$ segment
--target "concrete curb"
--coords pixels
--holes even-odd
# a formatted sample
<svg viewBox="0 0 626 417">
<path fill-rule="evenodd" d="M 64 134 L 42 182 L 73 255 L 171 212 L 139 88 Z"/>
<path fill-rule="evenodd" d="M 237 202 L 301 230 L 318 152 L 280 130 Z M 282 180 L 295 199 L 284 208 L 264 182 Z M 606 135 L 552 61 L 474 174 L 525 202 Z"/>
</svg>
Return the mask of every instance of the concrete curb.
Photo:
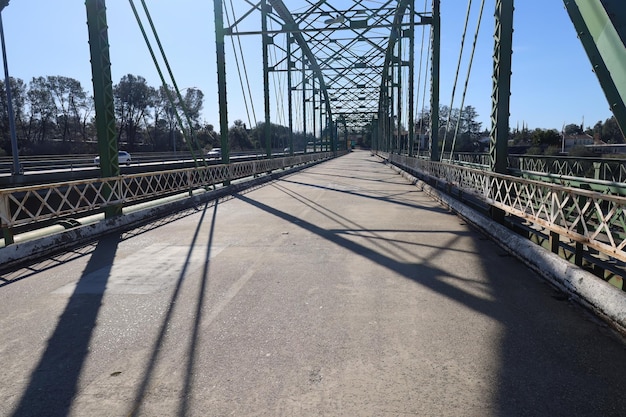
<svg viewBox="0 0 626 417">
<path fill-rule="evenodd" d="M 573 300 L 590 309 L 621 333 L 626 335 L 626 294 L 622 291 L 592 274 L 514 233 L 507 228 L 495 222 L 429 185 L 418 178 L 394 166 L 389 165 L 395 170 L 425 192 L 453 211 L 487 235 L 501 247 L 569 296 Z"/>
</svg>

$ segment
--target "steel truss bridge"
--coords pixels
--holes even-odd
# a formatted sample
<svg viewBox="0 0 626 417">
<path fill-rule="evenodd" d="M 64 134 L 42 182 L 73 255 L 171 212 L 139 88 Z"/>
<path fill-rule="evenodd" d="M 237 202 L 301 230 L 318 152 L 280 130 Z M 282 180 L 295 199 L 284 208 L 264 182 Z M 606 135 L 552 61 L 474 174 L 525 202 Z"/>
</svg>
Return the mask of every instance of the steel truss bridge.
<svg viewBox="0 0 626 417">
<path fill-rule="evenodd" d="M 195 168 L 121 176 L 119 172 L 108 44 L 105 0 L 86 0 L 98 136 L 102 165 L 100 178 L 0 190 L 0 212 L 5 248 L 15 243 L 15 233 L 101 211 L 109 218 L 122 215 L 122 207 L 177 193 L 192 193 L 293 166 L 300 166 L 341 155 L 349 149 L 349 136 L 366 132 L 372 135 L 373 153 L 429 183 L 439 187 L 560 254 L 583 266 L 591 264 L 598 276 L 625 290 L 623 279 L 626 264 L 625 163 L 613 160 L 509 156 L 507 150 L 514 0 L 496 0 L 490 151 L 485 155 L 447 155 L 440 151 L 439 122 L 440 0 L 433 0 L 421 10 L 414 0 L 386 1 L 293 1 L 269 0 L 228 2 L 214 1 L 222 160 L 220 165 L 208 166 L 200 154 Z M 228 92 L 226 86 L 226 44 L 236 45 L 242 37 L 261 37 L 262 46 L 265 136 L 271 137 L 272 119 L 270 93 L 272 77 L 281 76 L 280 90 L 291 132 L 290 155 L 274 158 L 269 140 L 263 160 L 231 163 L 228 139 Z M 563 0 L 622 131 L 626 131 L 626 13 L 621 0 Z M 416 131 L 417 100 L 428 89 L 430 118 L 423 132 Z M 313 138 L 312 153 L 293 155 L 293 134 L 296 130 Z M 416 56 L 416 33 L 420 28 L 430 33 L 425 60 Z M 428 86 L 421 87 L 422 67 L 428 65 Z M 422 149 L 417 137 L 425 131 L 428 140 Z M 184 114 L 179 117 L 184 126 Z"/>
</svg>

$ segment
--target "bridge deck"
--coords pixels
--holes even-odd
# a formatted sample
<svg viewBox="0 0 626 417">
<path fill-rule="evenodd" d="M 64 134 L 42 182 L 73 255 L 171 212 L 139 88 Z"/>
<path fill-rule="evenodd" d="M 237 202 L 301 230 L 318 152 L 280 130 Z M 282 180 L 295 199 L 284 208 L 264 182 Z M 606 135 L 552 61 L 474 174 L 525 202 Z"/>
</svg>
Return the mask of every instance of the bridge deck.
<svg viewBox="0 0 626 417">
<path fill-rule="evenodd" d="M 617 337 L 579 308 L 573 306 L 520 263 L 364 151 L 353 153 L 222 201 L 146 225 L 142 229 L 111 237 L 6 276 L 0 291 L 0 361 L 4 381 L 0 386 L 0 414 L 24 416 L 175 416 L 263 415 L 268 416 L 396 416 L 400 415 L 491 416 L 549 415 L 554 416 L 624 416 L 626 407 L 621 399 L 626 380 L 625 346 Z"/>
</svg>

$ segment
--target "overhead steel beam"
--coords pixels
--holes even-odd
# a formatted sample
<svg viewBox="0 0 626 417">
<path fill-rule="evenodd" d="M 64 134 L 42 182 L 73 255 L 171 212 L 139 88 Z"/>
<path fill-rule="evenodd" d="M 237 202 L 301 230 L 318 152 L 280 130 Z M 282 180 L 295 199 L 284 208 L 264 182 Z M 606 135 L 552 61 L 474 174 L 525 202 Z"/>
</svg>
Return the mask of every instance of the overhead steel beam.
<svg viewBox="0 0 626 417">
<path fill-rule="evenodd" d="M 623 135 L 626 135 L 626 9 L 624 5 L 624 0 L 564 0 L 565 6 L 591 63 L 602 88 Z"/>
</svg>

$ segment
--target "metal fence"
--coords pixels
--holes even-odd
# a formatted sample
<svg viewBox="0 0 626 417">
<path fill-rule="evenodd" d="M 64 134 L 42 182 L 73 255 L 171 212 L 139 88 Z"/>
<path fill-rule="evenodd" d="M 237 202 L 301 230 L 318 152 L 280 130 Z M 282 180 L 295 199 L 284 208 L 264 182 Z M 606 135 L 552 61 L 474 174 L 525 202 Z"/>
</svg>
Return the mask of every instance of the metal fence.
<svg viewBox="0 0 626 417">
<path fill-rule="evenodd" d="M 331 152 L 324 153 L 304 154 L 289 157 L 239 162 L 226 165 L 214 165 L 206 167 L 175 170 L 115 177 L 65 182 L 36 186 L 0 189 L 0 221 L 5 237 L 5 244 L 10 243 L 12 236 L 12 228 L 38 223 L 68 216 L 74 216 L 99 210 L 115 205 L 128 205 L 176 193 L 191 191 L 245 178 L 259 176 L 273 171 L 326 160 L 336 156 Z"/>
<path fill-rule="evenodd" d="M 626 208 L 626 198 L 619 196 L 498 174 L 492 172 L 393 154 L 380 154 L 401 168 L 443 181 L 468 193 L 490 205 L 519 218 L 583 245 L 609 257 L 626 262 L 626 216 L 624 212 Z"/>
</svg>

